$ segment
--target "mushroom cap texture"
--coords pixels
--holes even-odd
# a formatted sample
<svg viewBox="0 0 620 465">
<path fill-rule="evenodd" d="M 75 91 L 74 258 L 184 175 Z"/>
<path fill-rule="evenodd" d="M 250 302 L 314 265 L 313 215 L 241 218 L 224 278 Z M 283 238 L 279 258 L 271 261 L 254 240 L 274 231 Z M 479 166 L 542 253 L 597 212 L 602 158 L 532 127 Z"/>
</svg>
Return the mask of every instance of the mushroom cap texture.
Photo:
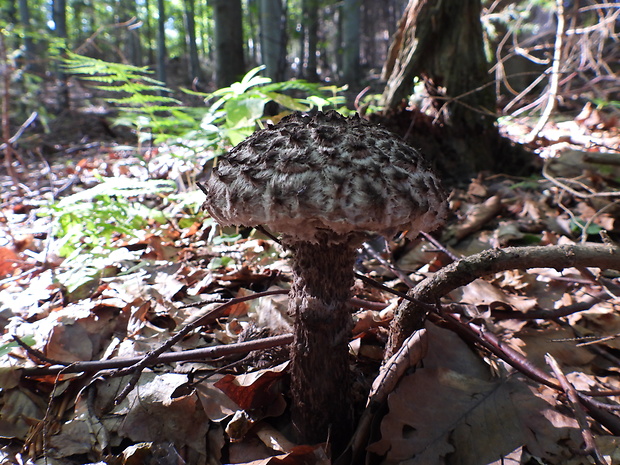
<svg viewBox="0 0 620 465">
<path fill-rule="evenodd" d="M 358 117 L 346 118 L 333 111 L 309 116 L 297 113 L 284 118 L 276 125 L 256 132 L 219 159 L 206 185 L 207 198 L 204 207 L 222 225 L 256 226 L 262 225 L 286 235 L 292 240 L 316 242 L 327 234 L 347 235 L 353 233 L 374 232 L 387 236 L 406 230 L 410 236 L 430 231 L 442 224 L 447 214 L 447 195 L 437 177 L 420 153 L 400 140 L 386 129 L 373 125 Z"/>
</svg>

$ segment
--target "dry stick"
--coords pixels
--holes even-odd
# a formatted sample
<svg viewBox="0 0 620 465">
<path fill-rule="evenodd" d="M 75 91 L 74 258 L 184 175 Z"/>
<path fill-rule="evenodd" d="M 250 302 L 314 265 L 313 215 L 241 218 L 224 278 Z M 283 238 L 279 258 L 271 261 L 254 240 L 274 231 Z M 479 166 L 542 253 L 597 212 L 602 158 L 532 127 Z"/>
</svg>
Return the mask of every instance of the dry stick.
<svg viewBox="0 0 620 465">
<path fill-rule="evenodd" d="M 550 354 L 546 354 L 544 358 L 554 373 L 567 397 L 573 409 L 574 416 L 578 423 L 584 440 L 585 446 L 584 452 L 593 458 L 597 465 L 607 465 L 607 461 L 603 457 L 598 449 L 589 426 L 586 415 L 579 400 L 579 397 L 575 389 L 570 383 L 562 371 L 558 363 Z"/>
<path fill-rule="evenodd" d="M 492 249 L 470 256 L 446 266 L 408 291 L 407 295 L 427 304 L 421 306 L 409 301 L 403 301 L 397 310 L 392 324 L 385 359 L 391 357 L 407 337 L 415 331 L 422 328 L 427 314 L 433 308 L 432 303 L 454 289 L 469 283 L 480 277 L 511 269 L 546 268 L 564 269 L 577 266 L 620 270 L 620 248 L 608 245 L 593 244 L 587 245 L 574 245 L 549 246 L 541 247 L 510 247 L 502 249 Z"/>
<path fill-rule="evenodd" d="M 33 357 L 37 359 L 41 362 L 43 362 L 54 365 L 58 365 L 67 366 L 71 364 L 64 362 L 51 358 L 47 357 L 44 353 L 30 346 L 17 336 L 13 334 L 11 336 L 13 340 L 29 354 Z"/>
<path fill-rule="evenodd" d="M 285 290 L 275 290 L 232 299 L 216 308 L 206 312 L 195 320 L 187 325 L 157 349 L 148 353 L 144 356 L 114 361 L 80 362 L 65 365 L 68 367 L 78 365 L 82 367 L 89 363 L 105 365 L 111 362 L 115 362 L 119 365 L 107 366 L 101 369 L 116 368 L 123 368 L 108 376 L 123 376 L 135 371 L 135 375 L 125 388 L 117 398 L 124 397 L 128 394 L 138 381 L 141 371 L 146 367 L 153 364 L 160 363 L 162 359 L 161 355 L 197 327 L 210 323 L 222 315 L 227 308 L 235 304 L 265 296 L 283 294 L 289 292 Z M 189 350 L 172 355 L 186 354 L 193 356 Z M 72 370 L 72 372 L 78 372 L 83 370 Z M 173 361 L 169 358 L 164 358 L 168 361 Z M 131 360 L 131 364 L 126 362 Z"/>
<path fill-rule="evenodd" d="M 558 92 L 560 73 L 560 67 L 565 29 L 565 20 L 563 0 L 556 0 L 557 16 L 557 30 L 555 40 L 554 52 L 551 73 L 549 88 L 546 105 L 537 124 L 532 130 L 524 139 L 525 143 L 531 143 L 538 135 L 549 119 L 555 107 Z"/>
<path fill-rule="evenodd" d="M 176 362 L 185 362 L 199 360 L 211 359 L 235 354 L 239 354 L 286 345 L 293 341 L 291 333 L 282 335 L 238 343 L 228 344 L 163 354 L 158 356 L 150 361 L 151 365 Z M 98 372 L 103 370 L 130 367 L 142 361 L 144 356 L 95 361 L 76 362 L 66 366 L 34 367 L 23 368 L 19 370 L 22 376 L 37 376 L 54 375 L 60 373 L 87 373 Z"/>
<path fill-rule="evenodd" d="M 593 192 L 589 194 L 580 193 L 574 189 L 562 182 L 548 172 L 548 167 L 553 161 L 553 159 L 549 159 L 543 164 L 542 174 L 544 178 L 545 178 L 555 185 L 568 192 L 572 195 L 579 198 L 587 199 L 601 197 L 620 197 L 620 192 L 616 191 L 608 192 Z M 580 183 L 578 184 L 585 188 L 589 189 L 588 187 L 583 185 Z"/>
<path fill-rule="evenodd" d="M 485 348 L 521 373 L 540 383 L 557 390 L 561 390 L 561 385 L 544 371 L 530 362 L 525 356 L 515 350 L 508 344 L 499 340 L 496 335 L 471 322 L 464 322 L 456 316 L 443 312 L 442 317 L 457 334 Z M 615 435 L 620 435 L 620 418 L 609 411 L 616 410 L 617 406 L 604 404 L 591 398 L 589 392 L 576 392 L 580 402 L 587 408 L 589 415 L 603 425 Z M 439 316 L 431 314 L 432 319 L 439 320 Z"/>
<path fill-rule="evenodd" d="M 447 255 L 452 261 L 456 261 L 461 258 L 449 250 L 442 244 L 430 234 L 425 232 L 419 233 L 428 241 L 436 247 L 440 251 Z"/>
<path fill-rule="evenodd" d="M 445 267 L 433 276 L 423 281 L 408 292 L 408 300 L 403 302 L 396 313 L 390 333 L 390 339 L 386 354 L 386 360 L 401 346 L 407 335 L 422 328 L 427 314 L 432 310 L 433 306 L 427 303 L 421 304 L 411 301 L 411 297 L 427 302 L 432 302 L 456 288 L 468 284 L 479 277 L 510 269 L 524 269 L 538 267 L 549 267 L 560 269 L 577 266 L 596 267 L 603 269 L 620 269 L 620 248 L 608 245 L 574 245 L 493 249 L 468 257 Z M 473 323 L 463 324 L 452 315 L 444 315 L 445 319 L 453 322 L 453 328 L 464 328 L 458 332 L 477 342 L 529 377 L 557 389 L 559 385 L 544 372 L 531 364 L 522 356 L 507 345 L 499 341 L 492 333 L 475 329 Z M 580 400 L 586 407 L 591 416 L 615 434 L 620 434 L 620 418 L 612 414 L 584 394 L 580 394 Z"/>
<path fill-rule="evenodd" d="M 38 116 L 38 112 L 33 111 L 26 121 L 24 121 L 13 136 L 9 138 L 7 142 L 0 144 L 0 150 L 4 150 L 8 144 L 14 144 L 21 136 L 25 131 L 35 120 Z"/>
<path fill-rule="evenodd" d="M 425 328 L 413 334 L 393 357 L 383 366 L 373 382 L 371 390 L 368 396 L 366 407 L 357 424 L 355 432 L 349 443 L 348 447 L 334 464 L 339 465 L 363 463 L 362 455 L 365 451 L 373 420 L 386 401 L 388 396 L 395 388 L 397 384 L 409 368 L 414 367 L 425 357 L 428 350 L 428 338 Z"/>
<path fill-rule="evenodd" d="M 525 312 L 512 310 L 492 310 L 491 315 L 496 320 L 514 319 L 521 320 L 529 320 L 540 319 L 551 320 L 563 317 L 589 309 L 594 305 L 605 300 L 609 297 L 607 292 L 598 292 L 587 297 L 582 301 L 550 310 L 542 309 L 536 309 Z"/>
<path fill-rule="evenodd" d="M 525 356 L 515 350 L 508 344 L 503 342 L 494 334 L 471 322 L 464 322 L 454 315 L 442 311 L 442 317 L 449 325 L 451 329 L 464 338 L 483 347 L 527 377 L 556 390 L 561 390 L 561 385 L 544 371 L 530 362 Z M 609 411 L 615 410 L 615 406 L 604 404 L 589 397 L 589 393 L 578 392 L 579 401 L 586 407 L 591 417 L 604 426 L 615 435 L 620 435 L 620 418 Z M 440 317 L 434 313 L 429 315 L 431 320 L 439 321 Z"/>
<path fill-rule="evenodd" d="M 130 373 L 134 373 L 132 377 L 122 391 L 117 396 L 114 400 L 114 405 L 120 404 L 123 400 L 135 386 L 139 380 L 142 370 L 152 363 L 155 358 L 167 351 L 175 344 L 185 337 L 190 332 L 196 328 L 214 320 L 223 314 L 226 309 L 232 305 L 266 296 L 289 293 L 285 290 L 277 290 L 253 294 L 248 296 L 234 298 L 222 305 L 212 310 L 186 326 L 157 349 L 150 352 L 137 363 L 131 366 L 124 368 L 110 376 L 123 376 Z"/>
<path fill-rule="evenodd" d="M 367 243 L 369 242 L 364 242 L 362 246 L 365 252 L 369 254 L 371 257 L 376 259 L 382 265 L 387 269 L 391 271 L 397 277 L 408 287 L 414 286 L 415 284 L 404 271 L 399 268 L 384 258 Z"/>
<path fill-rule="evenodd" d="M 13 66 L 9 64 L 4 36 L 3 34 L 0 34 L 0 62 L 4 65 L 5 69 L 3 75 L 3 81 L 2 104 L 0 110 L 0 129 L 4 142 L 3 146 L 4 152 L 4 160 L 7 171 L 17 191 L 21 194 L 21 190 L 18 176 L 13 166 L 13 157 L 17 155 L 10 142 L 10 120 L 9 116 L 10 90 L 10 85 L 11 77 L 14 71 Z"/>
</svg>

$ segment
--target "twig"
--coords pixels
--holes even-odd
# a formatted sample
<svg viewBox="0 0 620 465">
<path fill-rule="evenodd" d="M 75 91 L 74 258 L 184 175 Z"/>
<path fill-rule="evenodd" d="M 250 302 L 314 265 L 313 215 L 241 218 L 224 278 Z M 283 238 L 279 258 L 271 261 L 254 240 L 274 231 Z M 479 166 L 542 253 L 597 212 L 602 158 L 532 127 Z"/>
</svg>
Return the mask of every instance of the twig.
<svg viewBox="0 0 620 465">
<path fill-rule="evenodd" d="M 510 247 L 503 249 L 491 249 L 462 259 L 446 266 L 430 277 L 417 284 L 407 295 L 419 301 L 426 302 L 426 308 L 404 300 L 397 310 L 391 326 L 390 337 L 386 350 L 385 359 L 391 357 L 402 344 L 405 339 L 417 329 L 421 329 L 429 307 L 433 308 L 432 303 L 455 288 L 465 285 L 480 277 L 511 269 L 525 269 L 537 267 L 563 269 L 577 266 L 620 270 L 620 248 L 608 245 L 591 244 L 589 245 L 571 245 L 536 247 Z"/>
<path fill-rule="evenodd" d="M 405 285 L 412 288 L 415 284 L 407 274 L 384 258 L 376 251 L 365 241 L 362 246 L 365 252 L 378 261 L 387 269 L 394 273 L 394 275 L 400 279 Z"/>
<path fill-rule="evenodd" d="M 456 261 L 460 258 L 448 249 L 430 234 L 425 232 L 419 233 L 428 241 L 432 244 L 439 250 L 449 257 L 452 261 Z"/>
<path fill-rule="evenodd" d="M 579 397 L 575 389 L 570 383 L 562 371 L 558 363 L 550 354 L 546 354 L 545 359 L 557 378 L 571 405 L 576 419 L 579 425 L 585 445 L 584 452 L 591 456 L 597 465 L 608 465 L 598 449 L 587 421 L 586 415 L 580 402 Z"/>
<path fill-rule="evenodd" d="M 620 199 L 606 205 L 595 212 L 587 221 L 583 227 L 582 233 L 580 241 L 582 242 L 586 242 L 588 236 L 587 231 L 596 218 L 602 214 L 606 211 L 619 204 L 620 204 Z"/>
<path fill-rule="evenodd" d="M 590 296 L 582 301 L 550 310 L 542 309 L 537 309 L 524 312 L 512 310 L 492 310 L 491 315 L 496 319 L 501 320 L 508 319 L 529 320 L 540 319 L 551 320 L 571 315 L 589 309 L 594 305 L 605 300 L 608 296 L 608 292 L 601 292 Z"/>
<path fill-rule="evenodd" d="M 0 144 L 0 150 L 6 149 L 8 144 L 14 144 L 21 136 L 25 131 L 35 120 L 38 116 L 38 113 L 35 111 L 31 113 L 31 114 L 27 120 L 23 122 L 14 135 L 10 138 L 9 138 L 7 142 Z"/>
<path fill-rule="evenodd" d="M 546 372 L 532 364 L 526 357 L 514 349 L 510 345 L 499 340 L 497 336 L 491 332 L 487 331 L 471 322 L 462 322 L 457 315 L 450 314 L 443 312 L 442 317 L 457 334 L 485 348 L 521 373 L 532 379 L 556 390 L 562 390 L 559 382 L 549 376 Z M 620 435 L 620 418 L 612 413 L 613 406 L 602 406 L 600 402 L 594 400 L 586 393 L 578 392 L 579 402 L 586 407 L 591 417 L 603 425 L 615 435 Z M 433 320 L 438 321 L 439 316 L 431 314 Z"/>
<path fill-rule="evenodd" d="M 40 361 L 51 364 L 67 366 L 71 364 L 70 362 L 64 362 L 53 359 L 48 357 L 40 351 L 30 346 L 24 342 L 16 335 L 11 335 L 12 339 L 29 354 Z"/>
<path fill-rule="evenodd" d="M 214 346 L 205 348 L 162 354 L 149 361 L 151 365 L 167 363 L 211 359 L 236 354 L 246 353 L 256 350 L 261 350 L 286 345 L 292 343 L 292 334 L 284 334 L 282 335 L 244 342 Z M 30 367 L 20 369 L 21 376 L 29 377 L 51 375 L 61 373 L 91 373 L 109 369 L 128 367 L 136 364 L 143 360 L 143 356 L 96 361 L 76 362 L 68 366 Z"/>
<path fill-rule="evenodd" d="M 122 376 L 133 373 L 132 378 L 114 400 L 116 406 L 128 395 L 139 380 L 142 370 L 148 366 L 153 364 L 153 360 L 168 350 L 192 331 L 198 327 L 216 319 L 223 314 L 226 309 L 232 305 L 266 296 L 285 294 L 289 292 L 285 290 L 275 290 L 254 294 L 247 296 L 234 298 L 222 305 L 212 310 L 208 311 L 198 319 L 188 324 L 176 334 L 158 348 L 150 352 L 138 362 L 131 366 L 119 370 L 110 376 Z"/>
<path fill-rule="evenodd" d="M 581 193 L 573 189 L 569 186 L 559 180 L 549 173 L 548 169 L 549 165 L 553 162 L 553 159 L 549 159 L 545 161 L 543 166 L 542 173 L 543 177 L 551 182 L 557 186 L 568 192 L 574 196 L 580 198 L 587 199 L 599 197 L 620 197 L 620 192 L 615 191 L 613 192 L 593 192 L 589 194 Z M 586 188 L 588 186 L 583 186 Z"/>
<path fill-rule="evenodd" d="M 565 32 L 565 18 L 563 0 L 556 0 L 557 26 L 555 41 L 554 51 L 549 88 L 546 105 L 537 124 L 532 130 L 524 139 L 525 143 L 531 143 L 538 135 L 549 119 L 555 107 L 558 92 L 560 73 L 560 67 L 562 56 L 563 43 Z"/>
</svg>

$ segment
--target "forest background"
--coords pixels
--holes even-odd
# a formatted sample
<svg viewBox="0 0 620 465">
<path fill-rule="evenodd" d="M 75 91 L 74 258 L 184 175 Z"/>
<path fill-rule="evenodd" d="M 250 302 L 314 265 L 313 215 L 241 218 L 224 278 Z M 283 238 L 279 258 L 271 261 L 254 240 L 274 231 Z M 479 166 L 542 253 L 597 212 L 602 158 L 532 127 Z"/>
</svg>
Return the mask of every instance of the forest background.
<svg viewBox="0 0 620 465">
<path fill-rule="evenodd" d="M 214 159 L 257 130 L 293 111 L 336 110 L 346 115 L 358 113 L 385 126 L 426 154 L 449 187 L 451 216 L 445 229 L 413 242 L 397 236 L 385 243 L 368 241 L 357 265 L 367 280 L 356 282 L 355 338 L 350 346 L 361 390 L 355 399 L 359 424 L 347 453 L 374 463 L 396 463 L 416 457 L 424 463 L 568 463 L 619 463 L 618 377 L 618 274 L 591 270 L 599 264 L 617 270 L 618 210 L 619 3 L 602 1 L 357 0 L 71 1 L 4 0 L 0 5 L 0 60 L 2 83 L 2 146 L 4 161 L 0 199 L 0 364 L 0 455 L 11 464 L 35 459 L 59 463 L 124 462 L 166 454 L 176 463 L 329 463 L 322 446 L 300 447 L 287 441 L 285 353 L 276 349 L 289 343 L 286 319 L 287 252 L 260 231 L 219 229 L 202 208 L 204 197 L 195 185 L 206 178 Z M 429 355 L 415 372 L 407 364 L 398 383 L 364 403 L 382 363 L 392 317 L 407 302 L 404 293 L 444 298 L 442 308 L 429 314 Z M 106 363 L 122 363 L 139 356 L 135 389 L 120 396 L 121 386 L 99 376 Z M 150 351 L 207 350 L 200 360 L 141 359 Z M 528 256 L 492 255 L 508 246 L 520 247 L 541 245 Z M 275 350 L 245 358 L 247 341 Z M 433 288 L 442 278 L 460 282 L 462 289 Z M 458 274 L 458 260 L 470 267 L 466 278 Z M 123 397 L 111 416 L 106 415 L 115 396 Z M 166 362 L 164 374 L 144 367 Z M 585 337 L 595 339 L 592 347 L 578 346 Z M 449 379 L 468 379 L 455 390 Z"/>
</svg>

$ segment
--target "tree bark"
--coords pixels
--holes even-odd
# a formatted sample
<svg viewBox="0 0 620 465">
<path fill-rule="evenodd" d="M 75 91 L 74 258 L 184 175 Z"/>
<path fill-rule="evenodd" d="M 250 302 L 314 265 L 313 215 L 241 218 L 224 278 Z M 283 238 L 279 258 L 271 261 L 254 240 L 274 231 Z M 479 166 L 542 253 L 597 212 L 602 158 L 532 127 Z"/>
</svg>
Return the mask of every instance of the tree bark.
<svg viewBox="0 0 620 465">
<path fill-rule="evenodd" d="M 360 6 L 361 0 L 344 0 L 342 14 L 343 48 L 342 52 L 343 58 L 342 64 L 343 68 L 342 79 L 345 83 L 355 87 L 360 81 L 360 23 L 361 15 Z"/>
<path fill-rule="evenodd" d="M 20 22 L 24 29 L 23 43 L 24 47 L 24 52 L 23 69 L 28 72 L 33 70 L 32 62 L 35 55 L 35 50 L 33 41 L 31 36 L 32 30 L 30 11 L 27 0 L 19 0 L 18 4 L 19 12 Z"/>
<path fill-rule="evenodd" d="M 384 69 L 384 76 L 387 82 L 381 101 L 389 111 L 396 111 L 412 92 L 415 79 L 423 83 L 432 106 L 431 115 L 436 127 L 441 129 L 435 131 L 436 146 L 432 152 L 442 152 L 441 167 L 445 173 L 458 177 L 470 177 L 482 170 L 519 169 L 521 173 L 525 165 L 525 153 L 511 148 L 509 143 L 500 137 L 496 126 L 495 105 L 495 96 L 484 51 L 481 21 L 481 0 L 410 0 L 394 37 Z M 428 135 L 428 128 L 423 128 L 421 132 Z"/>
<path fill-rule="evenodd" d="M 167 53 L 166 48 L 165 25 L 166 18 L 164 0 L 157 0 L 158 17 L 157 24 L 158 28 L 157 41 L 157 62 L 156 66 L 157 74 L 157 79 L 165 84 L 167 79 L 166 64 Z"/>
<path fill-rule="evenodd" d="M 214 25 L 216 65 L 216 82 L 218 87 L 225 87 L 235 82 L 241 78 L 245 71 L 242 29 L 242 6 L 240 0 L 212 0 Z"/>
<path fill-rule="evenodd" d="M 303 77 L 310 82 L 318 82 L 317 62 L 318 40 L 318 28 L 319 24 L 318 15 L 318 0 L 303 0 L 302 5 L 304 22 L 302 25 L 303 30 L 302 41 L 302 49 L 307 52 L 303 54 L 305 57 L 305 63 Z"/>
<path fill-rule="evenodd" d="M 56 36 L 63 41 L 63 50 L 67 45 L 66 0 L 53 0 L 52 9 L 52 14 L 55 27 Z M 56 73 L 58 85 L 57 103 L 59 111 L 69 110 L 70 105 L 69 91 L 67 83 L 67 76 L 58 66 Z"/>
<path fill-rule="evenodd" d="M 153 64 L 155 59 L 152 45 L 153 43 L 153 27 L 151 19 L 151 15 L 149 14 L 150 8 L 150 0 L 144 0 L 144 13 L 145 35 L 146 43 L 148 44 L 147 49 L 147 61 L 149 64 Z"/>
<path fill-rule="evenodd" d="M 140 29 L 133 27 L 128 27 L 126 32 L 127 36 L 126 53 L 129 59 L 130 63 L 136 66 L 142 66 L 142 60 L 143 62 L 141 44 L 139 32 Z M 138 19 L 138 14 L 137 3 L 133 0 L 126 0 L 126 17 L 123 21 L 128 21 L 132 18 Z"/>
<path fill-rule="evenodd" d="M 282 0 L 260 0 L 260 33 L 261 53 L 262 61 L 265 66 L 265 74 L 276 82 L 284 81 L 284 68 L 286 56 L 284 19 Z"/>
<path fill-rule="evenodd" d="M 195 8 L 194 0 L 184 0 L 185 33 L 185 38 L 188 50 L 189 58 L 188 62 L 189 64 L 189 74 L 190 80 L 201 77 L 200 63 L 198 55 L 198 50 L 196 42 Z"/>
</svg>

